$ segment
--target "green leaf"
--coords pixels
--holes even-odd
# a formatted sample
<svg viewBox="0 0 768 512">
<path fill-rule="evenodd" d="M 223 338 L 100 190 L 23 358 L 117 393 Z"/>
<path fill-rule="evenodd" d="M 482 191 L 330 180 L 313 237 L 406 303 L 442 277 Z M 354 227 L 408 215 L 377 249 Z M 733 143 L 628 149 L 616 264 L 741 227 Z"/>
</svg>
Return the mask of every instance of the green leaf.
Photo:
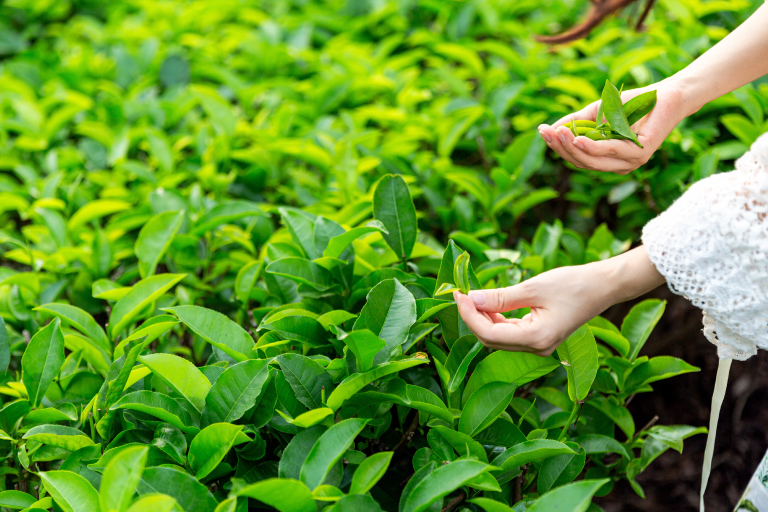
<svg viewBox="0 0 768 512">
<path fill-rule="evenodd" d="M 594 321 L 601 318 L 597 317 L 589 322 L 589 327 L 592 332 L 594 337 L 598 338 L 616 350 L 622 357 L 626 357 L 629 355 L 630 347 L 629 341 L 611 324 L 612 329 L 606 328 L 602 326 L 593 324 Z"/>
<path fill-rule="evenodd" d="M 285 448 L 280 459 L 278 469 L 278 476 L 282 479 L 291 479 L 298 480 L 300 476 L 300 471 L 310 451 L 320 437 L 328 428 L 322 425 L 316 425 L 300 432 L 292 438 Z"/>
<path fill-rule="evenodd" d="M 613 438 L 604 435 L 594 434 L 588 434 L 583 436 L 575 437 L 572 441 L 582 447 L 588 455 L 594 454 L 615 453 L 621 455 L 624 459 L 628 461 L 632 459 L 631 454 L 624 445 L 621 444 Z"/>
<path fill-rule="evenodd" d="M 316 216 L 304 211 L 292 208 L 282 207 L 278 209 L 283 221 L 296 244 L 303 249 L 304 253 L 311 259 L 316 259 L 321 256 L 317 251 L 314 244 L 314 227 Z"/>
<path fill-rule="evenodd" d="M 454 282 L 455 284 L 463 294 L 468 294 L 470 289 L 469 276 L 469 268 L 470 258 L 469 254 L 465 251 L 456 260 L 454 266 Z"/>
<path fill-rule="evenodd" d="M 506 505 L 500 502 L 487 498 L 478 497 L 478 498 L 469 499 L 468 502 L 476 505 L 483 508 L 487 512 L 513 512 L 513 509 Z"/>
<path fill-rule="evenodd" d="M 322 408 L 322 402 L 323 388 L 327 397 L 333 388 L 333 381 L 322 366 L 310 358 L 297 354 L 292 353 L 279 356 L 277 361 L 286 379 L 300 402 L 310 409 Z"/>
<path fill-rule="evenodd" d="M 638 356 L 640 351 L 650 335 L 651 332 L 662 316 L 666 305 L 666 301 L 655 299 L 648 299 L 634 306 L 624 320 L 621 327 L 621 334 L 629 341 L 631 349 L 628 357 L 631 362 Z"/>
<path fill-rule="evenodd" d="M 64 324 L 73 326 L 81 332 L 92 339 L 101 348 L 108 354 L 112 354 L 112 347 L 104 331 L 96 322 L 90 314 L 80 308 L 68 304 L 56 303 L 48 303 L 33 309 L 36 311 L 44 311 L 53 315 L 61 319 Z"/>
<path fill-rule="evenodd" d="M 466 404 L 471 395 L 481 387 L 491 382 L 504 382 L 520 386 L 537 378 L 547 374 L 559 367 L 560 363 L 552 357 L 541 357 L 530 353 L 520 352 L 496 351 L 481 361 L 474 370 L 464 390 L 462 403 Z"/>
<path fill-rule="evenodd" d="M 696 372 L 700 369 L 691 365 L 680 359 L 669 356 L 659 356 L 642 363 L 635 367 L 626 379 L 624 389 L 629 393 L 633 392 L 652 382 L 669 378 L 687 373 Z"/>
<path fill-rule="evenodd" d="M 90 202 L 86 204 L 76 212 L 69 220 L 67 226 L 70 232 L 75 230 L 93 221 L 112 214 L 130 209 L 133 206 L 129 203 L 124 201 L 108 199 L 98 199 Z"/>
<path fill-rule="evenodd" d="M 172 512 L 178 505 L 175 499 L 169 496 L 161 494 L 150 494 L 139 498 L 128 508 L 126 512 L 145 512 L 150 509 L 153 512 Z"/>
<path fill-rule="evenodd" d="M 574 443 L 568 443 L 566 444 L 578 453 L 572 454 L 565 454 L 559 455 L 545 459 L 538 472 L 537 491 L 542 494 L 553 488 L 570 483 L 583 471 L 586 460 L 586 455 L 585 450 Z"/>
<path fill-rule="evenodd" d="M 526 512 L 586 512 L 595 493 L 604 485 L 610 481 L 609 479 L 602 479 L 600 480 L 585 480 L 568 484 L 550 491 L 539 498 L 530 506 L 526 510 Z"/>
<path fill-rule="evenodd" d="M 218 504 L 216 500 L 206 487 L 198 482 L 195 477 L 183 471 L 167 467 L 151 467 L 145 469 L 136 490 L 142 496 L 158 494 L 165 494 L 175 499 L 181 509 L 185 512 L 213 512 Z"/>
<path fill-rule="evenodd" d="M 706 433 L 707 429 L 703 427 L 698 428 L 686 425 L 666 425 L 651 427 L 648 431 L 649 436 L 663 443 L 682 454 L 683 448 L 683 440 L 700 433 Z"/>
<path fill-rule="evenodd" d="M 338 338 L 345 343 L 354 354 L 358 371 L 363 372 L 370 370 L 373 365 L 374 358 L 379 351 L 386 346 L 386 342 L 379 338 L 368 329 L 354 331 L 350 333 L 346 333 Z"/>
<path fill-rule="evenodd" d="M 31 405 L 35 407 L 39 405 L 48 388 L 60 371 L 65 359 L 64 346 L 64 338 L 61 332 L 59 318 L 55 318 L 52 322 L 38 331 L 31 339 L 23 354 L 21 362 L 22 372 L 22 380 L 27 391 Z"/>
<path fill-rule="evenodd" d="M 462 456 L 469 456 L 476 457 L 483 462 L 488 462 L 487 455 L 482 445 L 466 434 L 452 430 L 442 425 L 437 425 L 431 429 L 436 432 L 450 444 L 454 450 Z"/>
<path fill-rule="evenodd" d="M 205 428 L 196 435 L 190 444 L 188 455 L 189 465 L 198 480 L 202 479 L 212 472 L 224 458 L 233 446 L 251 441 L 249 437 L 242 433 L 243 425 L 234 425 L 227 423 L 216 423 Z"/>
<path fill-rule="evenodd" d="M 374 364 L 378 364 L 388 360 L 389 356 L 394 349 L 407 341 L 410 328 L 416 321 L 416 304 L 413 295 L 396 279 L 387 279 L 375 286 L 368 294 L 367 301 L 353 327 L 353 331 L 368 329 L 376 336 L 386 341 L 386 346 L 374 359 Z"/>
<path fill-rule="evenodd" d="M 38 501 L 29 494 L 15 490 L 6 490 L 0 492 L 0 507 L 3 507 L 11 509 L 25 509 L 30 507 Z"/>
<path fill-rule="evenodd" d="M 270 274 L 274 274 L 311 287 L 318 291 L 323 292 L 329 290 L 333 285 L 333 278 L 331 272 L 315 262 L 303 258 L 295 257 L 285 257 L 272 262 L 266 267 L 265 271 Z"/>
<path fill-rule="evenodd" d="M 328 512 L 383 512 L 383 511 L 379 504 L 370 496 L 357 494 L 346 496 L 337 501 L 335 505 L 325 510 Z"/>
<path fill-rule="evenodd" d="M 277 408 L 276 412 L 285 419 L 287 423 L 302 428 L 309 428 L 322 422 L 327 418 L 333 416 L 334 412 L 330 408 L 324 407 L 311 410 L 301 414 L 295 418 L 290 418 Z"/>
<path fill-rule="evenodd" d="M 59 507 L 65 512 L 90 512 L 99 511 L 99 495 L 90 483 L 84 478 L 78 474 L 68 471 L 49 471 L 38 473 L 41 481 L 46 490 L 51 496 Z"/>
<path fill-rule="evenodd" d="M 568 378 L 568 393 L 571 401 L 575 402 L 584 400 L 589 392 L 598 370 L 598 353 L 596 343 L 591 331 L 587 325 L 583 325 L 558 346 L 557 353 L 566 369 Z"/>
<path fill-rule="evenodd" d="M 473 359 L 482 351 L 483 345 L 478 341 L 476 336 L 470 335 L 463 336 L 454 342 L 446 362 L 445 367 L 451 376 L 448 386 L 448 392 L 453 393 L 457 391 L 463 382 L 469 367 Z"/>
<path fill-rule="evenodd" d="M 506 470 L 514 469 L 525 464 L 557 455 L 566 454 L 575 454 L 574 450 L 562 443 L 557 441 L 545 439 L 538 439 L 521 443 L 509 448 L 495 458 L 490 464 Z"/>
<path fill-rule="evenodd" d="M 237 491 L 236 496 L 245 496 L 256 499 L 276 509 L 280 512 L 316 512 L 316 506 L 309 488 L 303 483 L 293 479 L 271 478 L 247 486 Z"/>
<path fill-rule="evenodd" d="M 140 390 L 125 395 L 109 408 L 112 410 L 123 409 L 139 411 L 156 417 L 163 421 L 168 423 L 185 432 L 192 433 L 197 433 L 199 430 L 188 412 L 174 400 L 170 397 L 161 393 L 144 390 Z"/>
<path fill-rule="evenodd" d="M 299 313 L 305 313 L 301 310 L 286 309 L 265 318 L 259 326 L 259 330 L 268 330 L 276 332 L 286 339 L 298 341 L 310 347 L 321 347 L 327 345 L 328 333 L 320 322 L 314 318 L 305 314 L 296 314 Z"/>
<path fill-rule="evenodd" d="M 159 274 L 142 280 L 135 284 L 114 306 L 109 317 L 110 333 L 113 339 L 135 319 L 148 305 L 156 300 L 185 277 L 185 274 Z"/>
<path fill-rule="evenodd" d="M 168 386 L 188 401 L 198 412 L 202 412 L 205 405 L 205 398 L 211 388 L 211 384 L 198 368 L 188 361 L 180 357 L 170 354 L 159 353 L 139 356 L 138 360 L 145 365 Z"/>
<path fill-rule="evenodd" d="M 237 421 L 252 407 L 265 390 L 270 378 L 270 370 L 266 360 L 248 360 L 229 367 L 220 375 L 205 397 L 205 406 L 202 412 L 201 421 L 201 426 L 205 427 L 214 423 L 229 422 Z"/>
<path fill-rule="evenodd" d="M 364 226 L 353 228 L 346 232 L 330 239 L 327 246 L 323 252 L 323 257 L 335 258 L 339 258 L 352 243 L 356 239 L 368 234 L 378 232 L 384 234 L 390 234 L 383 223 L 377 220 L 369 222 Z"/>
<path fill-rule="evenodd" d="M 339 409 L 343 403 L 368 384 L 387 375 L 421 364 L 429 363 L 429 361 L 425 354 L 417 353 L 414 357 L 406 359 L 384 363 L 367 372 L 353 374 L 339 384 L 333 392 L 329 396 L 326 403 L 328 407 L 335 411 Z"/>
<path fill-rule="evenodd" d="M 363 461 L 354 472 L 349 492 L 351 494 L 364 494 L 374 487 L 379 480 L 384 476 L 392 458 L 394 452 L 379 452 L 372 455 Z"/>
<path fill-rule="evenodd" d="M 382 223 L 387 232 L 381 235 L 400 260 L 406 260 L 411 254 L 415 245 L 418 230 L 416 212 L 407 185 L 400 175 L 389 175 L 383 177 L 379 182 L 374 193 L 373 204 L 374 218 Z"/>
<path fill-rule="evenodd" d="M 100 487 L 100 502 L 102 511 L 113 511 L 124 512 L 129 506 L 145 465 L 149 448 L 145 446 L 134 446 L 121 451 L 108 463 L 102 477 Z"/>
<path fill-rule="evenodd" d="M 602 94 L 601 103 L 605 117 L 613 130 L 620 135 L 629 139 L 640 145 L 637 141 L 637 137 L 632 131 L 623 107 L 619 92 L 613 84 L 611 84 L 607 79 Z"/>
<path fill-rule="evenodd" d="M 458 430 L 466 435 L 473 436 L 494 422 L 506 408 L 512 398 L 517 385 L 503 382 L 492 382 L 483 386 L 472 395 L 464 406 L 459 421 Z"/>
<path fill-rule="evenodd" d="M 624 433 L 628 439 L 633 438 L 635 431 L 635 425 L 632 415 L 626 407 L 619 405 L 610 399 L 602 396 L 595 396 L 589 400 L 586 404 L 595 408 L 600 411 L 612 420 Z"/>
<path fill-rule="evenodd" d="M 29 442 L 36 442 L 65 449 L 65 450 L 74 451 L 84 447 L 93 446 L 94 442 L 83 432 L 75 428 L 61 425 L 40 425 L 30 429 L 24 434 L 23 438 Z"/>
<path fill-rule="evenodd" d="M 623 105 L 624 111 L 627 117 L 629 126 L 632 126 L 645 116 L 651 112 L 655 106 L 657 101 L 657 93 L 656 89 L 651 91 L 648 91 L 632 98 Z"/>
<path fill-rule="evenodd" d="M 166 308 L 162 311 L 170 311 L 175 315 L 196 334 L 212 345 L 218 348 L 237 361 L 246 361 L 255 344 L 252 337 L 244 329 L 224 315 L 213 310 L 197 306 L 188 305 Z"/>
<path fill-rule="evenodd" d="M 158 263 L 167 250 L 182 224 L 184 217 L 184 211 L 165 211 L 151 218 L 141 229 L 135 244 L 135 252 L 139 262 L 139 270 L 142 278 L 153 275 Z"/>
<path fill-rule="evenodd" d="M 322 434 L 310 451 L 300 471 L 300 479 L 310 490 L 323 483 L 330 470 L 341 458 L 367 423 L 368 419 L 348 419 L 337 423 Z"/>
<path fill-rule="evenodd" d="M 458 460 L 437 469 L 417 484 L 413 490 L 407 497 L 401 512 L 422 512 L 428 509 L 431 504 L 449 494 L 459 487 L 488 470 L 489 466 L 483 462 L 468 460 Z"/>
<path fill-rule="evenodd" d="M 235 284 L 235 292 L 238 300 L 247 305 L 249 301 L 251 292 L 255 283 L 258 279 L 264 267 L 264 262 L 260 261 L 251 261 L 242 267 L 237 274 Z"/>
</svg>

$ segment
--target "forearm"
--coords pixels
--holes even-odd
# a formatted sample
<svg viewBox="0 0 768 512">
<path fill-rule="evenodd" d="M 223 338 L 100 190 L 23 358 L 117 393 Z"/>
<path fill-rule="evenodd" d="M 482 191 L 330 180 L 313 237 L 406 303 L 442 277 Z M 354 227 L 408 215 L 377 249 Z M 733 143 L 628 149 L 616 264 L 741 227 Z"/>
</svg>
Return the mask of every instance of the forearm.
<svg viewBox="0 0 768 512">
<path fill-rule="evenodd" d="M 768 74 L 768 9 L 768 4 L 764 4 L 746 21 L 721 41 L 684 69 L 666 80 L 680 90 L 685 102 L 685 116 L 689 115 L 697 111 L 706 103 Z"/>
<path fill-rule="evenodd" d="M 665 283 L 665 279 L 657 270 L 647 255 L 644 246 L 637 248 L 599 263 L 603 264 L 602 272 L 607 287 L 606 300 L 606 307 L 635 298 L 648 292 L 660 285 Z"/>
</svg>

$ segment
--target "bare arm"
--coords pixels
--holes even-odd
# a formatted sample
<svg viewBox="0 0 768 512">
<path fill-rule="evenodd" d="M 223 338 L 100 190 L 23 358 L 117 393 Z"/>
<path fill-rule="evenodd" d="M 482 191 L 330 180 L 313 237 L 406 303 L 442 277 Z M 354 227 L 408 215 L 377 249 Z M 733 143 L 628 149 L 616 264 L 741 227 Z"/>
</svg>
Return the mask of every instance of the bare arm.
<svg viewBox="0 0 768 512">
<path fill-rule="evenodd" d="M 583 136 L 575 137 L 564 124 L 572 118 L 595 120 L 599 102 L 594 102 L 578 112 L 564 117 L 553 125 L 540 125 L 539 130 L 546 143 L 563 158 L 581 168 L 625 174 L 645 164 L 679 122 L 699 109 L 708 102 L 768 74 L 768 5 L 764 4 L 743 24 L 691 64 L 673 76 L 651 86 L 624 92 L 621 98 L 625 101 L 647 90 L 657 89 L 659 103 L 649 116 L 639 122 L 636 128 L 638 138 L 645 148 L 639 148 L 631 142 L 622 140 L 594 141 Z"/>
</svg>

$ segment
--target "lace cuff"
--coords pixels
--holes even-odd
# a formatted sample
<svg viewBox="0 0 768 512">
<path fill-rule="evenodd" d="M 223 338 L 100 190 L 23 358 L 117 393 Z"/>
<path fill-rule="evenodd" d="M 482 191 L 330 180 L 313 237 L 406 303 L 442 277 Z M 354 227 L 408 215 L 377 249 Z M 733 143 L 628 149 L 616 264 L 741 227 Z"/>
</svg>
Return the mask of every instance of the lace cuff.
<svg viewBox="0 0 768 512">
<path fill-rule="evenodd" d="M 768 134 L 763 134 L 748 152 L 738 160 L 734 171 L 714 175 L 696 183 L 665 212 L 647 224 L 643 231 L 643 240 L 648 256 L 661 274 L 665 277 L 672 291 L 687 298 L 704 311 L 704 332 L 707 338 L 718 347 L 718 357 L 744 360 L 756 354 L 757 348 L 768 349 Z"/>
</svg>

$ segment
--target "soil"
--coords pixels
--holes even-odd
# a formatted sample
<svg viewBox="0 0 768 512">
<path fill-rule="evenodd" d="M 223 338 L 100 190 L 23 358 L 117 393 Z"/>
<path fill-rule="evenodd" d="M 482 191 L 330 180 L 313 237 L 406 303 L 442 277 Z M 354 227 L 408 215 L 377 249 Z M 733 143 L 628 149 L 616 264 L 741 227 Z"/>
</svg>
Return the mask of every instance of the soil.
<svg viewBox="0 0 768 512">
<path fill-rule="evenodd" d="M 668 300 L 666 312 L 642 351 L 645 356 L 672 355 L 701 368 L 701 372 L 680 376 L 653 384 L 654 392 L 637 395 L 629 405 L 638 429 L 655 415 L 659 416 L 658 424 L 684 424 L 707 427 L 718 361 L 715 348 L 701 333 L 701 311 L 663 286 L 646 296 Z M 714 459 L 705 502 L 707 512 L 732 512 L 757 466 L 768 448 L 768 351 L 761 351 L 746 362 L 734 361 L 731 368 L 728 386 L 719 421 Z M 647 495 L 645 501 L 637 496 L 626 481 L 619 482 L 609 496 L 594 499 L 607 512 L 667 511 L 692 512 L 699 510 L 699 490 L 706 435 L 697 435 L 685 441 L 682 455 L 670 449 L 652 463 L 637 479 Z M 622 304 L 612 308 L 604 315 L 617 324 L 632 304 Z"/>
</svg>

